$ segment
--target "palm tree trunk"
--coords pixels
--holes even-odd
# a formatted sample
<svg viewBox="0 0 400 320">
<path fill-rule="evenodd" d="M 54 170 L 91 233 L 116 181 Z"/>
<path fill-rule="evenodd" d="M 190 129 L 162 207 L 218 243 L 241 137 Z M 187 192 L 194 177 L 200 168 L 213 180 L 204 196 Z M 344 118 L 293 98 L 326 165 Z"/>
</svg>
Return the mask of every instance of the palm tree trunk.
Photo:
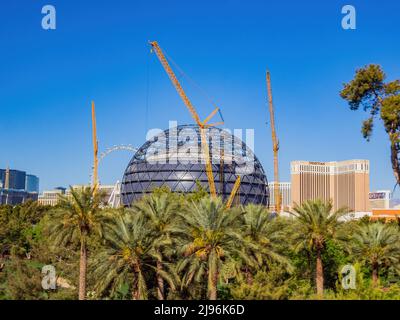
<svg viewBox="0 0 400 320">
<path fill-rule="evenodd" d="M 138 285 L 138 280 L 135 278 L 133 285 L 132 296 L 132 300 L 139 300 L 139 295 L 140 297 Z"/>
<path fill-rule="evenodd" d="M 319 298 L 322 298 L 323 296 L 323 289 L 324 281 L 323 270 L 323 266 L 321 254 L 321 249 L 317 249 L 316 269 L 316 282 L 317 294 Z"/>
<path fill-rule="evenodd" d="M 208 279 L 208 299 L 211 300 L 217 300 L 217 291 L 218 271 L 217 264 L 214 260 L 216 259 L 209 258 L 209 262 Z"/>
<path fill-rule="evenodd" d="M 209 286 L 208 299 L 211 300 L 217 300 L 217 280 L 216 278 L 218 277 L 217 273 L 211 274 L 213 273 L 209 273 Z"/>
<path fill-rule="evenodd" d="M 246 266 L 245 270 L 246 280 L 248 285 L 252 285 L 253 283 L 253 278 L 252 274 L 248 268 Z"/>
<path fill-rule="evenodd" d="M 164 300 L 164 281 L 162 277 L 160 275 L 160 271 L 162 271 L 162 265 L 161 261 L 157 261 L 157 292 L 158 300 Z"/>
<path fill-rule="evenodd" d="M 375 263 L 373 263 L 372 266 L 372 282 L 374 287 L 377 286 L 379 278 L 378 271 L 378 265 Z"/>
<path fill-rule="evenodd" d="M 85 300 L 86 296 L 86 282 L 87 262 L 87 253 L 86 242 L 84 238 L 81 239 L 80 257 L 79 278 L 79 300 Z"/>
</svg>

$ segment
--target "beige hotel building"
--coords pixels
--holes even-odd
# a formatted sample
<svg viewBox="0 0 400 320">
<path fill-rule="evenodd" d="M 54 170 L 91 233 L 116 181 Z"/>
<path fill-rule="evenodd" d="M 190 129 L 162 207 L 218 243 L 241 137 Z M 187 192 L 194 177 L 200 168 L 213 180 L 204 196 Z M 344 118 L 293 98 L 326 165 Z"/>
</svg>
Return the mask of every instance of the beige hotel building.
<svg viewBox="0 0 400 320">
<path fill-rule="evenodd" d="M 281 210 L 288 211 L 291 205 L 291 183 L 289 182 L 279 182 L 279 192 L 281 199 Z M 272 211 L 276 210 L 275 209 L 275 201 L 274 188 L 276 183 L 273 181 L 268 183 L 269 192 L 270 198 L 269 209 Z"/>
<path fill-rule="evenodd" d="M 348 161 L 330 162 L 298 161 L 291 162 L 291 195 L 292 205 L 297 204 L 301 204 L 307 200 L 322 199 L 326 201 L 331 199 L 335 210 L 341 207 L 346 207 L 355 212 L 369 212 L 369 160 L 346 160 Z"/>
</svg>

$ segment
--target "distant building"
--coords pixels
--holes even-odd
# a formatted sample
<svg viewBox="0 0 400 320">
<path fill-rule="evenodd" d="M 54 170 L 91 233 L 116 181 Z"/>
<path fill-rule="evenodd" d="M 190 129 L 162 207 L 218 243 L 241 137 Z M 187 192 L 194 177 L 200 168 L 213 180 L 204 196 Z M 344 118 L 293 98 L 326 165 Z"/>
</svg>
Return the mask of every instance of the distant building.
<svg viewBox="0 0 400 320">
<path fill-rule="evenodd" d="M 98 187 L 98 191 L 102 193 L 103 193 L 103 199 L 102 199 L 104 203 L 108 203 L 108 201 L 115 187 L 115 185 L 99 185 Z M 86 185 L 73 185 L 72 188 L 75 189 L 80 189 L 88 186 Z M 66 195 L 68 196 L 70 195 L 70 191 L 68 188 L 66 191 Z"/>
<path fill-rule="evenodd" d="M 281 198 L 281 210 L 287 211 L 290 209 L 291 203 L 291 183 L 289 182 L 279 182 L 279 190 Z M 274 210 L 275 208 L 275 197 L 274 190 L 275 182 L 273 181 L 268 183 L 268 185 L 270 196 L 270 202 L 269 206 L 270 210 Z"/>
<path fill-rule="evenodd" d="M 378 191 L 369 193 L 369 205 L 371 210 L 376 209 L 389 209 L 390 207 L 391 195 L 391 191 L 389 190 L 380 190 Z"/>
<path fill-rule="evenodd" d="M 120 184 L 118 181 L 116 185 L 99 185 L 98 191 L 104 193 L 103 201 L 104 203 L 113 207 L 118 207 L 120 203 Z M 67 197 L 71 197 L 71 193 L 70 190 L 62 187 L 58 187 L 53 190 L 45 191 L 39 195 L 38 202 L 43 205 L 47 205 L 54 206 L 58 204 L 59 202 L 60 195 L 66 195 Z M 88 186 L 82 185 L 73 185 L 72 188 L 75 189 L 79 189 Z"/>
<path fill-rule="evenodd" d="M 66 192 L 67 188 L 63 187 L 57 187 L 53 189 L 55 190 L 59 190 L 64 194 Z"/>
<path fill-rule="evenodd" d="M 47 191 L 43 191 L 43 193 L 39 195 L 38 200 L 38 201 L 41 205 L 45 205 L 54 206 L 58 204 L 60 195 L 65 194 L 65 189 L 63 190 L 58 188 L 53 190 Z"/>
<path fill-rule="evenodd" d="M 295 202 L 300 205 L 307 200 L 321 199 L 327 201 L 332 200 L 334 209 L 336 210 L 341 207 L 346 207 L 355 212 L 369 212 L 369 160 L 347 160 L 349 161 L 331 162 L 295 161 L 291 162 L 291 184 L 292 206 Z"/>
<path fill-rule="evenodd" d="M 6 169 L 0 169 L 0 181 L 1 179 L 0 185 L 5 189 L 21 190 L 25 190 L 25 188 L 26 172 L 18 170 L 13 170 L 8 168 Z"/>
<path fill-rule="evenodd" d="M 31 200 L 35 201 L 39 198 L 37 193 L 29 193 L 24 190 L 20 190 L 6 189 L 0 188 L 0 205 L 8 204 L 9 205 L 15 205 L 19 204 L 24 203 L 29 200 Z"/>
<path fill-rule="evenodd" d="M 39 182 L 38 177 L 31 175 L 27 175 L 25 171 L 15 170 L 7 168 L 8 169 L 0 169 L 0 204 L 7 204 L 14 205 L 26 202 L 28 200 L 38 200 Z"/>
<path fill-rule="evenodd" d="M 400 219 L 400 209 L 372 209 L 372 213 L 371 220 L 376 220 L 381 219 L 387 221 Z"/>
<path fill-rule="evenodd" d="M 37 176 L 29 174 L 26 174 L 25 190 L 28 192 L 32 192 L 39 193 L 39 179 Z"/>
</svg>

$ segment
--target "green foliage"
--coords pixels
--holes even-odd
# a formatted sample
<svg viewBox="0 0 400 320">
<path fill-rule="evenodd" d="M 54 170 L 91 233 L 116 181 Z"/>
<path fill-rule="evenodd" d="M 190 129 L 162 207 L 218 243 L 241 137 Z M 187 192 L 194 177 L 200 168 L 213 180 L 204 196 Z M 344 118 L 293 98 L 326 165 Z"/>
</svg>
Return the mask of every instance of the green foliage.
<svg viewBox="0 0 400 320">
<path fill-rule="evenodd" d="M 291 278 L 289 278 L 287 272 L 280 266 L 271 264 L 268 270 L 262 269 L 256 272 L 254 276 L 250 281 L 244 277 L 238 277 L 236 282 L 228 286 L 230 294 L 230 298 L 240 300 L 278 300 L 289 299 Z"/>
<path fill-rule="evenodd" d="M 333 247 L 331 246 L 328 247 L 329 241 L 334 240 L 343 223 L 341 219 L 348 211 L 345 207 L 338 210 L 334 211 L 333 206 L 331 201 L 327 202 L 321 200 L 309 201 L 304 202 L 301 206 L 295 205 L 293 214 L 295 218 L 294 224 L 296 225 L 294 229 L 293 237 L 294 251 L 297 252 L 304 251 L 308 253 L 309 261 L 315 261 L 315 281 L 318 296 L 322 299 L 326 272 L 324 272 L 324 259 L 330 252 L 326 250 Z"/>
<path fill-rule="evenodd" d="M 378 222 L 373 222 L 375 223 L 363 224 L 357 227 L 352 235 L 351 239 L 348 243 L 351 253 L 355 260 L 363 263 L 369 267 L 376 276 L 375 281 L 378 281 L 379 276 L 378 271 L 383 268 L 386 269 L 391 268 L 398 272 L 400 271 L 399 267 L 400 255 L 400 233 L 397 225 L 385 224 Z"/>
<path fill-rule="evenodd" d="M 178 266 L 178 272 L 183 272 L 182 285 L 187 287 L 194 282 L 203 282 L 207 276 L 207 294 L 210 299 L 216 299 L 217 295 L 217 285 L 223 263 L 232 260 L 236 257 L 240 257 L 244 263 L 250 266 L 255 264 L 255 261 L 247 254 L 246 249 L 248 242 L 243 238 L 243 234 L 240 232 L 244 223 L 244 219 L 242 211 L 238 208 L 226 210 L 224 204 L 220 198 L 214 199 L 208 197 L 202 199 L 197 203 L 192 202 L 186 215 L 182 216 L 184 222 L 182 232 L 187 237 L 182 237 L 180 241 L 180 253 L 183 257 Z"/>
<path fill-rule="evenodd" d="M 78 219 L 72 212 L 71 203 L 54 208 L 40 206 L 36 203 L 27 203 L 16 207 L 0 206 L 0 243 L 2 251 L 0 258 L 0 299 L 78 299 L 81 228 L 76 227 L 90 225 L 90 232 L 85 235 L 89 265 L 87 280 L 87 299 L 93 299 L 317 299 L 315 283 L 317 248 L 321 250 L 324 281 L 324 299 L 400 299 L 399 255 L 398 246 L 400 234 L 398 223 L 371 222 L 367 219 L 344 222 L 339 220 L 344 211 L 333 211 L 330 203 L 310 202 L 296 207 L 292 217 L 273 217 L 264 207 L 253 205 L 226 209 L 221 199 L 212 199 L 201 192 L 195 197 L 173 193 L 167 189 L 158 189 L 133 204 L 131 208 L 112 209 L 94 206 L 90 195 L 77 195 L 79 205 L 74 212 L 86 213 Z M 45 265 L 54 265 L 58 278 L 71 287 L 45 291 L 41 286 L 41 268 Z M 355 290 L 344 290 L 341 285 L 341 266 L 351 263 L 357 268 L 357 286 Z M 375 285 L 372 280 L 373 261 L 379 261 L 379 282 Z"/>
<path fill-rule="evenodd" d="M 400 286 L 397 284 L 392 284 L 388 286 L 374 286 L 369 278 L 365 278 L 365 274 L 360 264 L 356 263 L 354 265 L 356 273 L 355 289 L 344 289 L 341 284 L 342 277 L 340 276 L 334 288 L 327 291 L 326 296 L 327 299 L 342 300 L 400 300 Z"/>
<path fill-rule="evenodd" d="M 304 202 L 301 206 L 295 205 L 292 213 L 295 217 L 296 228 L 297 232 L 294 237 L 295 247 L 298 250 L 305 249 L 313 251 L 319 249 L 323 249 L 327 240 L 334 238 L 338 230 L 342 224 L 341 217 L 342 217 L 349 212 L 346 208 L 342 208 L 334 212 L 332 202 L 324 202 L 321 200 L 317 200 L 313 201 L 309 200 Z"/>
<path fill-rule="evenodd" d="M 365 112 L 369 112 L 369 118 L 363 122 L 362 131 L 363 137 L 368 141 L 372 134 L 374 126 L 374 120 L 378 115 L 382 121 L 385 129 L 389 137 L 391 154 L 391 162 L 393 170 L 397 183 L 400 183 L 400 164 L 398 160 L 400 149 L 399 141 L 400 135 L 400 80 L 395 80 L 391 82 L 385 82 L 386 76 L 381 67 L 378 65 L 371 64 L 357 70 L 353 80 L 344 85 L 343 89 L 340 93 L 341 97 L 348 102 L 351 110 L 357 110 L 362 106 Z"/>
</svg>

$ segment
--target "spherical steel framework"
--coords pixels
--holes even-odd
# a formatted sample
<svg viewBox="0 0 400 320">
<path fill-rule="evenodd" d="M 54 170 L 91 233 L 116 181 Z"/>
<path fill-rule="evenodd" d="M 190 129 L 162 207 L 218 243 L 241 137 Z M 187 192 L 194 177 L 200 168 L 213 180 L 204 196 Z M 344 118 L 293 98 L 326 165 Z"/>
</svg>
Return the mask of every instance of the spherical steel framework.
<svg viewBox="0 0 400 320">
<path fill-rule="evenodd" d="M 205 170 L 205 161 L 201 146 L 201 136 L 199 127 L 195 125 L 182 125 L 164 131 L 160 131 L 138 149 L 126 168 L 122 181 L 121 190 L 122 203 L 126 206 L 130 206 L 132 202 L 138 199 L 146 193 L 151 193 L 154 188 L 165 186 L 169 187 L 173 192 L 191 193 L 197 189 L 196 182 L 198 181 L 205 189 L 209 190 L 208 180 Z M 206 132 L 215 183 L 218 195 L 226 199 L 228 198 L 238 175 L 241 175 L 241 184 L 234 202 L 244 204 L 253 203 L 265 205 L 269 205 L 269 193 L 266 176 L 260 163 L 254 154 L 241 139 L 224 130 L 211 126 Z"/>
</svg>

